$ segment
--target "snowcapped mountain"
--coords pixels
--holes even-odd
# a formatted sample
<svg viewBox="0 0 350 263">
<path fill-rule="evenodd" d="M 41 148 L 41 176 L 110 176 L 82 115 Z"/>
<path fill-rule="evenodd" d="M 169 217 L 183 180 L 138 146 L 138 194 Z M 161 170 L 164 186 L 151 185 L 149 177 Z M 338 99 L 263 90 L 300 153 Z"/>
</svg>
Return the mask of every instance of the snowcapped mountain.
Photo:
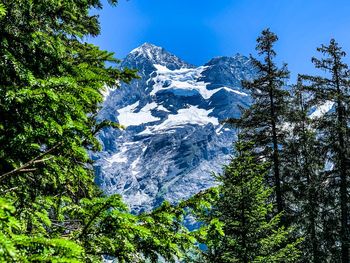
<svg viewBox="0 0 350 263">
<path fill-rule="evenodd" d="M 238 55 L 231 57 L 218 57 L 211 60 L 203 66 L 197 67 L 187 63 L 160 47 L 146 43 L 131 52 L 122 62 L 122 67 L 137 68 L 141 78 L 128 85 L 122 84 L 121 88 L 108 93 L 98 118 L 116 121 L 127 127 L 122 131 L 107 128 L 98 135 L 103 145 L 103 151 L 95 156 L 96 181 L 106 193 L 120 193 L 135 212 L 142 211 L 156 206 L 164 200 L 177 201 L 188 197 L 214 184 L 211 173 L 221 171 L 222 165 L 227 163 L 235 135 L 234 131 L 220 124 L 220 121 L 226 118 L 239 116 L 239 106 L 246 107 L 250 102 L 250 98 L 241 87 L 241 81 L 254 78 L 255 72 L 248 58 Z"/>
</svg>

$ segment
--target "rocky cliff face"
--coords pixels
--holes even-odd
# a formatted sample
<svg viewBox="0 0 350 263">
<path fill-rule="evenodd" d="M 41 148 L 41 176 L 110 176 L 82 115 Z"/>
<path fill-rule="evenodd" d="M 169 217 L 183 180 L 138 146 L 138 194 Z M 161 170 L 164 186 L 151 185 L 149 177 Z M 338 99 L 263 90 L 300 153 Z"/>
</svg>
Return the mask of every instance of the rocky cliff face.
<svg viewBox="0 0 350 263">
<path fill-rule="evenodd" d="M 177 201 L 188 197 L 214 184 L 211 172 L 220 172 L 223 164 L 227 163 L 235 136 L 235 131 L 220 124 L 220 121 L 230 117 L 238 117 L 240 113 L 239 106 L 245 107 L 250 104 L 250 97 L 241 87 L 241 81 L 253 79 L 255 72 L 248 58 L 238 55 L 231 57 L 216 57 L 203 66 L 197 67 L 183 61 L 162 48 L 146 43 L 131 52 L 122 62 L 123 67 L 135 68 L 139 70 L 140 79 L 133 81 L 131 85 L 122 85 L 120 89 L 110 92 L 106 99 L 100 112 L 99 118 L 117 121 L 127 127 L 124 131 L 106 129 L 98 135 L 103 145 L 103 152 L 92 157 L 95 159 L 96 181 L 106 193 L 120 193 L 136 213 L 156 206 L 164 200 Z"/>
</svg>

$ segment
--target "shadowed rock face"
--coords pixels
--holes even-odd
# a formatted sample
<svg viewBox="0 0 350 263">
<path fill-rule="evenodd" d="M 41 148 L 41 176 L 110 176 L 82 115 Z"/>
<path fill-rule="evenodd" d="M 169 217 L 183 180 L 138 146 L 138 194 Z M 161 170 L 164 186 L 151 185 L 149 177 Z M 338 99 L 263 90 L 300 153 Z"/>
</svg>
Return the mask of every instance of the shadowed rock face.
<svg viewBox="0 0 350 263">
<path fill-rule="evenodd" d="M 211 172 L 220 172 L 223 164 L 227 163 L 235 136 L 234 131 L 220 124 L 221 120 L 230 117 L 239 117 L 239 106 L 245 107 L 250 104 L 250 98 L 241 87 L 241 81 L 252 79 L 256 74 L 248 58 L 238 55 L 231 57 L 216 57 L 203 66 L 196 67 L 185 62 L 160 47 L 146 43 L 131 52 L 122 62 L 123 67 L 135 68 L 139 70 L 140 79 L 134 81 L 129 85 L 122 84 L 120 89 L 112 91 L 106 98 L 99 115 L 99 119 L 107 119 L 119 122 L 128 127 L 123 131 L 105 129 L 98 135 L 103 145 L 103 152 L 93 156 L 95 160 L 96 181 L 106 193 L 120 193 L 135 212 L 148 210 L 158 205 L 164 200 L 175 202 L 188 197 L 214 184 Z"/>
</svg>

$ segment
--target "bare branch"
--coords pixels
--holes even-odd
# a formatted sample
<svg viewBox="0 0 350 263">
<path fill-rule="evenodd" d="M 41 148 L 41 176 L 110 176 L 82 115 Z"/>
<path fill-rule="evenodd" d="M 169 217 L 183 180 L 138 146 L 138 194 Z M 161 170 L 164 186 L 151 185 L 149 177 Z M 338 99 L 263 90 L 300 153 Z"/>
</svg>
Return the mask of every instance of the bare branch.
<svg viewBox="0 0 350 263">
<path fill-rule="evenodd" d="M 61 143 L 59 143 L 57 144 L 48 150 L 42 153 L 36 157 L 19 167 L 15 169 L 1 175 L 0 177 L 0 181 L 1 181 L 8 177 L 8 176 L 22 172 L 26 172 L 33 171 L 34 168 L 27 168 L 35 164 L 42 163 L 49 160 L 53 158 L 53 157 L 42 159 L 45 156 L 49 154 L 55 150 L 60 146 L 63 144 Z"/>
<path fill-rule="evenodd" d="M 17 187 L 13 187 L 5 190 L 1 192 L 2 195 L 9 192 L 13 191 L 19 188 L 18 185 Z"/>
</svg>

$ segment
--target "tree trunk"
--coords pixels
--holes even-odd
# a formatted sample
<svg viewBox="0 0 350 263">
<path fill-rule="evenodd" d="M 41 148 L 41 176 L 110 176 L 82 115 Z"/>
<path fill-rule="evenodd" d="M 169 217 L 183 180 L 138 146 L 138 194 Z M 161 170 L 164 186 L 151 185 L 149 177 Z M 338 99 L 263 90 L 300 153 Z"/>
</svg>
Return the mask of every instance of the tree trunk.
<svg viewBox="0 0 350 263">
<path fill-rule="evenodd" d="M 271 55 L 269 51 L 268 56 L 268 74 L 270 75 L 269 84 L 270 109 L 270 114 L 272 131 L 273 147 L 273 164 L 274 174 L 276 198 L 277 208 L 278 213 L 284 212 L 283 211 L 284 207 L 283 202 L 281 186 L 280 170 L 279 157 L 278 142 L 277 138 L 276 119 L 275 105 L 274 101 L 273 88 L 274 87 L 273 82 L 272 76 Z M 281 221 L 283 225 L 286 217 L 282 216 Z"/>
<path fill-rule="evenodd" d="M 340 97 L 341 94 L 339 77 L 338 74 L 336 67 L 334 72 L 337 91 L 337 110 L 338 136 L 339 143 L 337 151 L 338 155 L 338 162 L 340 174 L 340 196 L 341 218 L 341 231 L 340 235 L 341 241 L 341 251 L 342 263 L 349 263 L 349 249 L 348 226 L 348 207 L 347 200 L 348 202 L 347 193 L 347 166 L 345 152 L 345 137 L 344 132 L 347 128 L 346 124 L 344 121 L 344 110 L 342 101 Z"/>
<path fill-rule="evenodd" d="M 273 164 L 274 174 L 276 197 L 277 209 L 278 213 L 284 212 L 283 211 L 283 202 L 281 186 L 280 171 L 278 143 L 277 137 L 275 115 L 275 108 L 273 96 L 272 92 L 272 88 L 270 89 L 270 93 L 271 121 L 272 130 L 273 148 Z M 285 217 L 282 217 L 281 222 L 283 223 L 284 219 L 283 218 Z"/>
</svg>

